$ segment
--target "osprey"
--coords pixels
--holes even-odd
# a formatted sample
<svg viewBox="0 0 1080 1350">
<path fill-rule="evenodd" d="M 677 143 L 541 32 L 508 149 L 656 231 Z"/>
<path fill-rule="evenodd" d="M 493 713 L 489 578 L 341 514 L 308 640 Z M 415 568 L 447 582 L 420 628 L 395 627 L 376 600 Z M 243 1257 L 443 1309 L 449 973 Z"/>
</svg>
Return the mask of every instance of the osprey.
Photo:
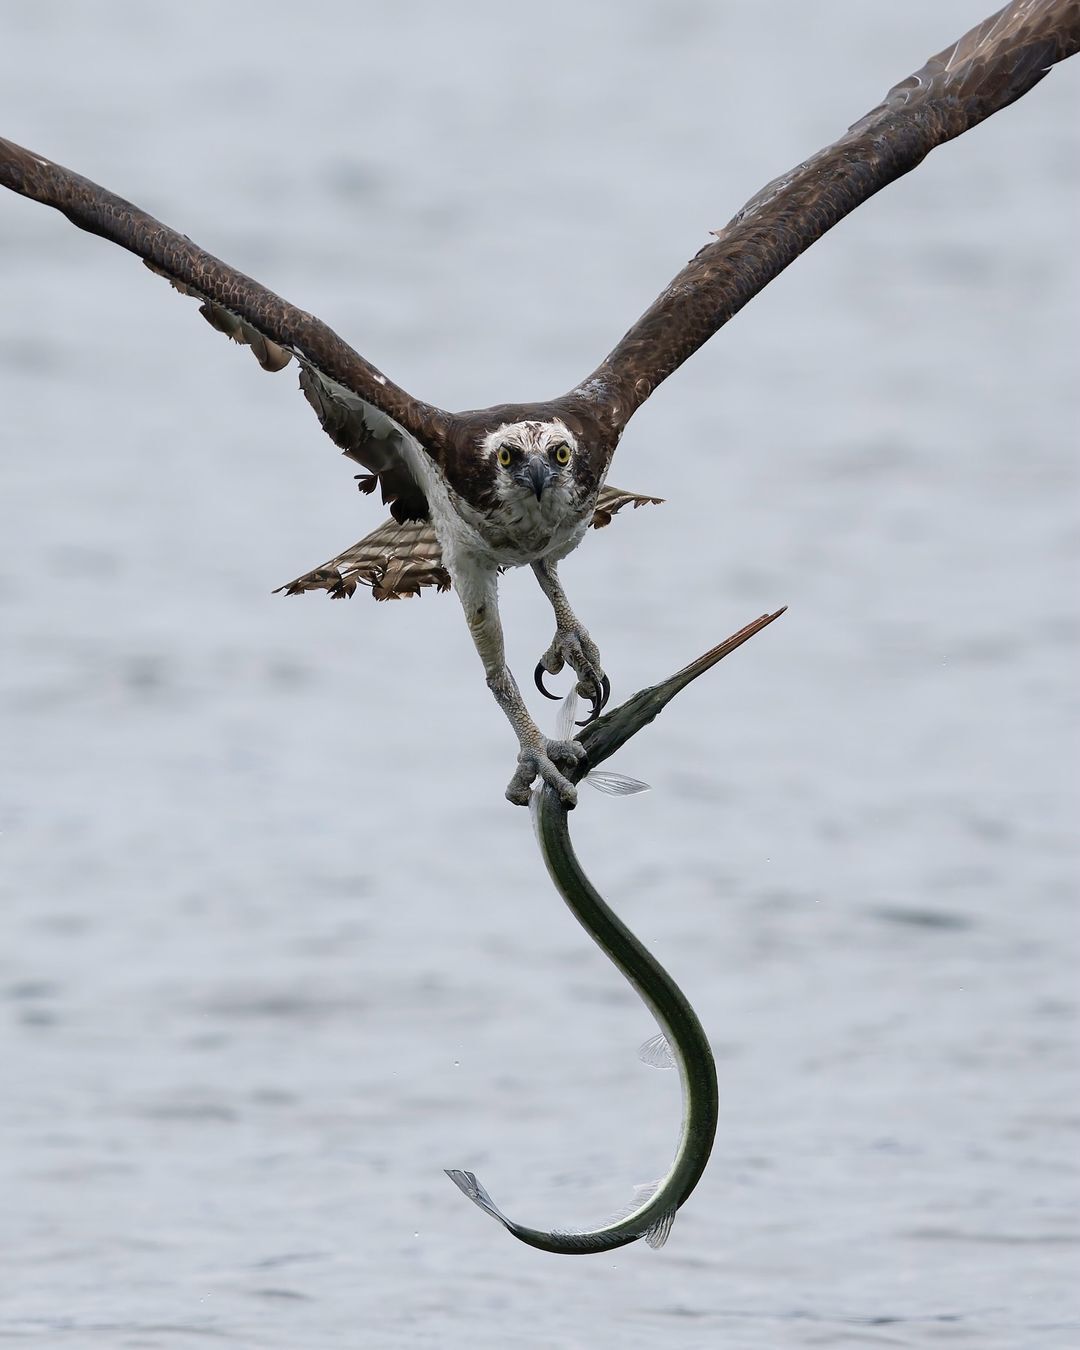
<svg viewBox="0 0 1080 1350">
<path fill-rule="evenodd" d="M 765 187 L 697 253 L 594 371 L 568 393 L 554 400 L 451 413 L 408 395 L 322 323 L 119 197 L 37 154 L 0 139 L 0 184 L 63 212 L 76 225 L 134 252 L 183 293 L 197 298 L 210 325 L 250 347 L 264 369 L 275 372 L 297 359 L 302 390 L 330 438 L 366 471 L 358 480 L 362 492 L 380 491 L 392 518 L 357 544 L 282 588 L 291 593 L 320 588 L 345 597 L 363 582 L 378 600 L 417 593 L 426 586 L 456 589 L 492 692 L 513 727 L 519 742 L 518 765 L 505 795 L 523 805 L 538 774 L 571 806 L 576 792 L 564 771 L 584 755 L 580 743 L 547 739 L 532 720 L 505 660 L 496 586 L 502 569 L 529 564 L 553 608 L 557 632 L 534 672 L 535 684 L 569 666 L 598 717 L 610 690 L 597 647 L 571 608 L 558 578 L 557 563 L 579 545 L 589 526 L 605 525 L 620 508 L 659 500 L 606 485 L 607 470 L 627 422 L 660 383 L 814 241 L 867 198 L 918 164 L 932 148 L 961 134 L 1029 91 L 1054 65 L 1080 49 L 1080 0 L 1013 0 L 892 89 L 882 102 L 837 141 Z"/>
</svg>

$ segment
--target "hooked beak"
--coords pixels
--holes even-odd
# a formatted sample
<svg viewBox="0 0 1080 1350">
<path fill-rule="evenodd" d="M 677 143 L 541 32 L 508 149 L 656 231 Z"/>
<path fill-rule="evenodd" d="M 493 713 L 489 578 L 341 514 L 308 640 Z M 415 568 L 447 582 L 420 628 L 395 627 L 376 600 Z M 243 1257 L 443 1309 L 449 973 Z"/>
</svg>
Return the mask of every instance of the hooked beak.
<svg viewBox="0 0 1080 1350">
<path fill-rule="evenodd" d="M 545 456 L 535 456 L 530 461 L 526 469 L 525 476 L 528 483 L 532 488 L 538 501 L 553 475 L 553 471 Z"/>
</svg>

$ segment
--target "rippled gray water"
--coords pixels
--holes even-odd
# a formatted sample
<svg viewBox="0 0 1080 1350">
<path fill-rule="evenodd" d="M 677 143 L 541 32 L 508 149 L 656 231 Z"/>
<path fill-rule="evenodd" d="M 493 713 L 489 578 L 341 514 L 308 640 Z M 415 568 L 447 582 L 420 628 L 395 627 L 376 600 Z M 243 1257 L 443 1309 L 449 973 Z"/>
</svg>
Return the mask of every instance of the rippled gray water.
<svg viewBox="0 0 1080 1350">
<path fill-rule="evenodd" d="M 525 817 L 501 801 L 514 754 L 452 597 L 383 607 L 268 594 L 373 527 L 376 517 L 286 375 L 271 380 L 134 260 L 11 194 L 0 200 L 0 341 L 3 927 L 0 949 L 0 1342 L 65 1347 L 700 1347 L 873 1346 L 1074 1347 L 1079 1343 L 1075 1023 L 1077 150 L 1077 63 L 991 123 L 945 149 L 822 241 L 651 400 L 626 435 L 612 480 L 669 499 L 591 539 L 563 570 L 621 695 L 665 674 L 762 610 L 787 602 L 791 613 L 678 703 L 612 765 L 655 784 L 648 798 L 584 801 L 574 829 L 596 882 L 678 976 L 715 1039 L 723 1101 L 715 1160 L 662 1253 L 635 1246 L 604 1259 L 553 1259 L 516 1244 L 462 1200 L 440 1169 L 474 1166 L 509 1213 L 539 1226 L 600 1221 L 668 1163 L 678 1124 L 676 1084 L 636 1062 L 649 1018 L 565 912 L 543 875 Z M 3 7 L 2 131 L 122 192 L 329 321 L 408 389 L 454 408 L 558 392 L 585 373 L 693 250 L 765 181 L 825 142 L 981 14 L 969 0 L 874 7 L 686 3 L 497 5 L 70 4 L 24 0 Z M 504 583 L 512 663 L 526 673 L 550 638 L 550 616 L 529 576 Z"/>
</svg>

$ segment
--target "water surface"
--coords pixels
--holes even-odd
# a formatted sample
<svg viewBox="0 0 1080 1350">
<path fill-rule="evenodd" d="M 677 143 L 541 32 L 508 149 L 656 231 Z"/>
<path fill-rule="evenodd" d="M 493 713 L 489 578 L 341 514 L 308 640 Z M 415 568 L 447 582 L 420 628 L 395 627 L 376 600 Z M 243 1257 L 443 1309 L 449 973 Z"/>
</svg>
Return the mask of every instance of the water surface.
<svg viewBox="0 0 1080 1350">
<path fill-rule="evenodd" d="M 568 916 L 542 874 L 525 815 L 501 801 L 514 754 L 452 596 L 389 606 L 271 597 L 270 590 L 372 529 L 379 518 L 285 374 L 270 379 L 136 261 L 14 195 L 0 201 L 0 380 L 3 879 L 0 1340 L 61 1347 L 598 1347 L 954 1346 L 1044 1350 L 1077 1345 L 1076 764 L 1077 69 L 1066 66 L 1014 108 L 932 158 L 825 238 L 655 395 L 628 430 L 611 479 L 669 499 L 594 536 L 563 569 L 571 598 L 599 641 L 618 697 L 668 672 L 762 611 L 787 602 L 790 613 L 681 700 L 613 765 L 656 785 L 646 799 L 585 801 L 574 829 L 596 882 L 680 979 L 715 1040 L 723 1107 L 714 1161 L 665 1248 L 572 1262 L 519 1247 L 463 1201 L 440 1169 L 474 1166 L 509 1213 L 540 1226 L 599 1222 L 667 1166 L 678 1125 L 676 1084 L 636 1062 L 649 1018 Z M 123 193 L 330 322 L 407 389 L 453 408 L 558 393 L 586 373 L 687 257 L 763 183 L 830 139 L 981 14 L 969 2 L 882 7 L 669 3 L 215 5 L 86 7 L 26 0 L 5 6 L 2 131 Z M 503 585 L 511 662 L 526 675 L 550 638 L 550 613 L 529 576 Z"/>
</svg>

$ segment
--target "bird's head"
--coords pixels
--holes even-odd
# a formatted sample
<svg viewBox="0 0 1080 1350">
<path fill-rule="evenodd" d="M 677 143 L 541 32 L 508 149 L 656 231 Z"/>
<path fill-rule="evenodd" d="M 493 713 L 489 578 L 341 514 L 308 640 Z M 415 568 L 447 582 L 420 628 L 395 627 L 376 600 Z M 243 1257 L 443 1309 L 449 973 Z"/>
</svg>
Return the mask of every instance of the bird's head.
<svg viewBox="0 0 1080 1350">
<path fill-rule="evenodd" d="M 484 438 L 484 450 L 490 457 L 502 498 L 529 493 L 538 503 L 568 485 L 572 475 L 577 444 L 571 432 L 559 421 L 524 421 L 502 425 Z"/>
</svg>

